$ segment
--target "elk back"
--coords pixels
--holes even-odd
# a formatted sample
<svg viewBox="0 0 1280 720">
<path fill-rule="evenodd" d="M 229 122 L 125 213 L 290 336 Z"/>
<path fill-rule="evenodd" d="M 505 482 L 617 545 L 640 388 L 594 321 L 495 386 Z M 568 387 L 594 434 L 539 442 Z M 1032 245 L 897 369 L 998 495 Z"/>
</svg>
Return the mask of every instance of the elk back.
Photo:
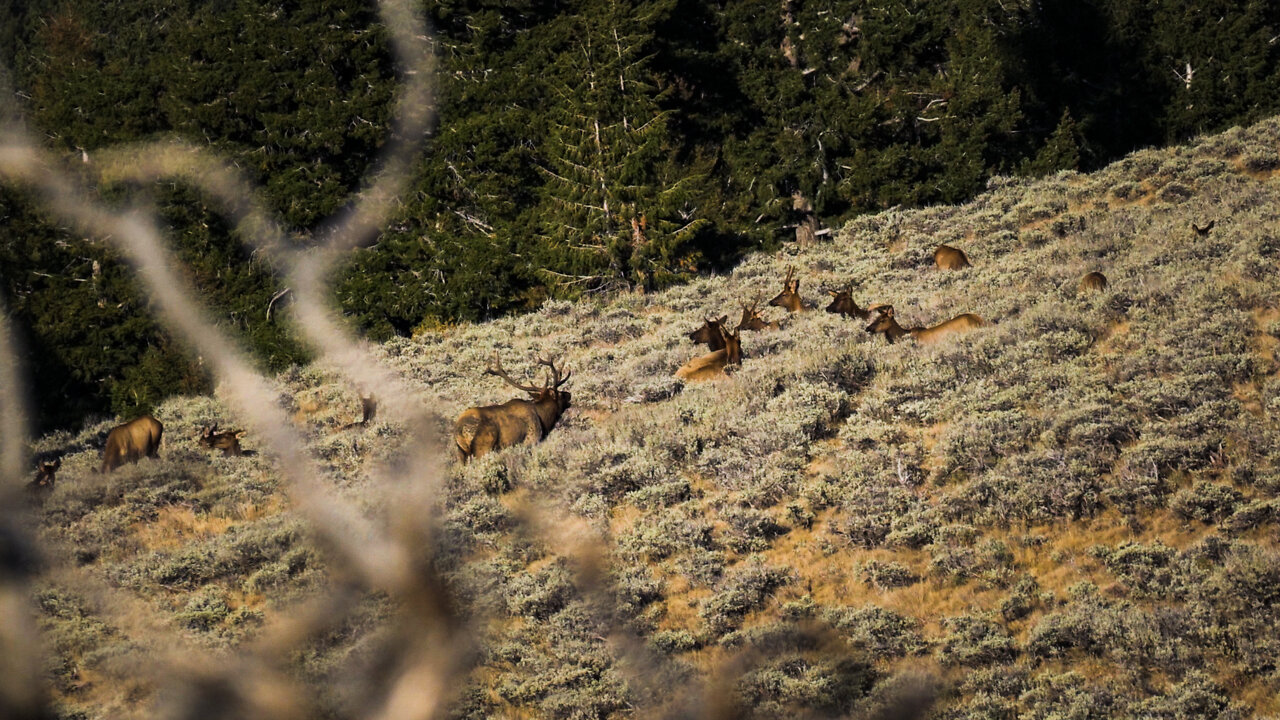
<svg viewBox="0 0 1280 720">
<path fill-rule="evenodd" d="M 944 244 L 939 246 L 935 249 L 934 256 L 935 264 L 939 269 L 948 270 L 958 270 L 970 266 L 970 262 L 966 253 L 962 250 Z"/>
<path fill-rule="evenodd" d="M 163 434 L 163 425 L 153 417 L 148 415 L 137 418 L 114 428 L 109 432 L 104 448 L 101 472 L 110 472 L 121 465 L 136 461 L 143 457 L 157 457 Z"/>
</svg>

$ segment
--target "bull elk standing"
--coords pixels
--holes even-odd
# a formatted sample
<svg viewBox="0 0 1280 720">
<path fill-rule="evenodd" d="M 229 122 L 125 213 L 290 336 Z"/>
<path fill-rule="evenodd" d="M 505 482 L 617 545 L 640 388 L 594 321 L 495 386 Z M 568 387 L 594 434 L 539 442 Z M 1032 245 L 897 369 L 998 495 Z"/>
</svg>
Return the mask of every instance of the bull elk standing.
<svg viewBox="0 0 1280 720">
<path fill-rule="evenodd" d="M 713 351 L 721 349 L 725 346 L 724 341 L 724 326 L 728 319 L 728 314 L 717 319 L 713 318 L 707 318 L 702 326 L 688 334 L 689 339 L 694 342 L 707 344 L 709 350 Z"/>
<path fill-rule="evenodd" d="M 958 270 L 967 267 L 971 264 L 965 252 L 957 248 L 943 244 L 937 247 L 934 252 L 934 260 L 937 267 L 944 270 Z"/>
<path fill-rule="evenodd" d="M 1105 290 L 1108 285 L 1108 281 L 1102 273 L 1094 271 L 1087 274 L 1082 278 L 1079 284 L 1079 290 L 1083 292 L 1088 291 L 1100 292 Z"/>
<path fill-rule="evenodd" d="M 207 448 L 221 450 L 224 456 L 240 456 L 244 454 L 240 447 L 239 440 L 246 432 L 238 430 L 218 432 L 217 423 L 203 429 L 198 439 L 200 444 Z"/>
<path fill-rule="evenodd" d="M 850 318 L 857 318 L 866 321 L 870 316 L 870 310 L 859 308 L 851 296 L 852 284 L 843 290 L 837 291 L 830 290 L 826 291 L 834 297 L 826 309 L 827 313 L 835 313 Z"/>
<path fill-rule="evenodd" d="M 153 417 L 145 415 L 113 428 L 108 434 L 103 453 L 103 459 L 100 472 L 107 473 L 124 464 L 134 462 L 143 457 L 157 458 L 163 432 L 163 425 Z"/>
<path fill-rule="evenodd" d="M 723 376 L 726 366 L 740 364 L 741 360 L 740 329 L 731 334 L 721 329 L 725 347 L 702 356 L 692 359 L 676 371 L 675 376 L 687 382 L 695 382 L 708 380 Z"/>
<path fill-rule="evenodd" d="M 493 364 L 485 370 L 485 374 L 495 375 L 514 387 L 530 394 L 533 400 L 515 398 L 503 404 L 469 408 L 461 413 L 455 421 L 453 434 L 456 458 L 463 462 L 486 453 L 524 443 L 537 443 L 549 433 L 565 410 L 570 406 L 571 394 L 559 388 L 570 379 L 571 373 L 562 374 L 551 360 L 538 360 L 538 364 L 550 368 L 550 377 L 541 387 L 519 384 L 505 372 L 496 353 Z"/>
<path fill-rule="evenodd" d="M 783 291 L 770 301 L 767 305 L 785 308 L 789 312 L 803 311 L 809 309 L 803 302 L 799 294 L 799 279 L 794 277 L 794 266 L 788 266 Z"/>
<path fill-rule="evenodd" d="M 867 332 L 884 334 L 888 342 L 892 343 L 909 334 L 920 343 L 930 343 L 935 342 L 949 335 L 984 326 L 986 322 L 976 314 L 966 313 L 929 328 L 920 327 L 904 328 L 895 319 L 893 306 L 883 305 L 873 309 L 877 312 L 876 318 L 866 327 Z"/>
</svg>

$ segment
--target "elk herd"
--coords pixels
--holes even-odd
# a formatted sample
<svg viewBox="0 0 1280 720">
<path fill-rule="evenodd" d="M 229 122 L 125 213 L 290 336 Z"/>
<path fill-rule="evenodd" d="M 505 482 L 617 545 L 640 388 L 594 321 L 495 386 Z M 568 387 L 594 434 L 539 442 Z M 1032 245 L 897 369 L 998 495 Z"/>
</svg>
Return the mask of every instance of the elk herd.
<svg viewBox="0 0 1280 720">
<path fill-rule="evenodd" d="M 494 375 L 530 397 L 516 397 L 502 404 L 468 408 L 456 418 L 452 432 L 455 458 L 461 463 L 499 449 L 543 440 L 570 406 L 571 393 L 562 388 L 572 375 L 551 360 L 539 359 L 536 365 L 548 368 L 541 385 L 520 383 L 507 373 L 496 354 L 483 374 Z M 705 344 L 707 353 L 694 357 L 674 372 L 675 376 L 689 383 L 724 377 L 728 368 L 742 363 L 741 333 L 779 330 L 780 323 L 762 318 L 757 297 L 750 305 L 742 304 L 740 321 L 730 329 L 728 315 L 705 319 L 703 325 L 686 335 L 694 343 Z M 888 344 L 909 337 L 920 343 L 933 343 L 948 336 L 984 326 L 986 321 L 974 313 L 963 313 L 930 327 L 902 327 L 890 303 L 858 307 L 851 283 L 842 289 L 826 291 L 832 298 L 825 311 L 865 323 L 866 332 L 884 335 Z M 156 418 L 146 415 L 111 429 L 107 436 L 99 472 L 106 473 L 143 457 L 157 458 L 164 428 Z M 245 433 L 240 430 L 219 431 L 217 424 L 203 427 L 196 437 L 198 445 L 230 457 L 251 454 L 241 449 L 239 441 Z M 780 293 L 767 304 L 795 314 L 813 309 L 800 295 L 800 280 L 789 266 Z M 972 266 L 964 250 L 940 244 L 932 254 L 936 268 L 947 272 Z M 39 463 L 36 478 L 28 483 L 28 491 L 37 497 L 48 493 L 53 487 L 61 459 Z M 1099 272 L 1090 272 L 1079 281 L 1079 292 L 1101 292 L 1107 288 L 1107 279 Z M 369 424 L 376 413 L 377 403 L 373 396 L 362 397 L 362 419 L 341 427 L 340 431 Z M 1212 221 L 1206 228 L 1194 227 L 1198 234 L 1207 234 L 1213 227 Z"/>
</svg>

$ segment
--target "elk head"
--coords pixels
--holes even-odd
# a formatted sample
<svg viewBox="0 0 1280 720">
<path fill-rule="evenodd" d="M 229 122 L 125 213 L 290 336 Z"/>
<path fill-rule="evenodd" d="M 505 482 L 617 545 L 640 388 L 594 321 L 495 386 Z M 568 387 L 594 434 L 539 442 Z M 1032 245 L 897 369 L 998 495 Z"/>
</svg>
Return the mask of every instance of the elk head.
<svg viewBox="0 0 1280 720">
<path fill-rule="evenodd" d="M 741 330 L 736 330 L 731 334 L 726 331 L 724 332 L 726 357 L 726 365 L 741 365 L 741 349 L 740 336 Z"/>
<path fill-rule="evenodd" d="M 37 466 L 37 471 L 35 477 L 28 485 L 29 491 L 39 494 L 46 493 L 52 491 L 56 480 L 55 475 L 61 464 L 61 459 L 60 457 L 51 462 L 39 462 Z"/>
<path fill-rule="evenodd" d="M 783 291 L 769 302 L 770 306 L 782 307 L 791 312 L 801 311 L 806 309 L 799 294 L 799 279 L 794 277 L 794 266 L 788 266 Z"/>
<path fill-rule="evenodd" d="M 852 283 L 844 289 L 839 291 L 831 290 L 826 291 L 834 298 L 826 308 L 826 312 L 838 314 L 850 318 L 856 317 L 865 320 L 869 318 L 870 311 L 858 307 L 852 297 Z"/>
<path fill-rule="evenodd" d="M 493 362 L 484 372 L 501 378 L 510 385 L 531 395 L 534 403 L 540 406 L 545 404 L 556 407 L 556 417 L 570 406 L 571 392 L 559 389 L 571 378 L 571 372 L 565 372 L 562 376 L 562 369 L 557 369 L 553 360 L 537 359 L 537 365 L 547 366 L 550 370 L 550 375 L 542 386 L 525 385 L 516 381 L 502 368 L 500 358 L 495 351 Z"/>
<path fill-rule="evenodd" d="M 890 344 L 908 333 L 897 321 L 894 316 L 894 309 L 892 305 L 879 305 L 868 311 L 876 313 L 871 323 L 866 326 L 866 331 L 872 333 L 883 333 Z"/>
<path fill-rule="evenodd" d="M 206 448 L 221 450 L 225 456 L 238 456 L 243 454 L 238 441 L 246 432 L 239 430 L 220 432 L 216 423 L 203 429 L 198 438 L 199 443 Z"/>
<path fill-rule="evenodd" d="M 724 347 L 723 337 L 725 324 L 729 318 L 727 314 L 717 319 L 709 318 L 705 320 L 704 325 L 688 334 L 689 339 L 696 343 L 705 343 L 711 351 L 717 350 Z"/>
<path fill-rule="evenodd" d="M 736 328 L 738 331 L 745 330 L 757 331 L 770 330 L 778 330 L 781 324 L 776 321 L 770 322 L 764 321 L 758 310 L 759 297 L 754 299 L 750 305 L 742 304 L 742 314 L 740 322 Z"/>
</svg>

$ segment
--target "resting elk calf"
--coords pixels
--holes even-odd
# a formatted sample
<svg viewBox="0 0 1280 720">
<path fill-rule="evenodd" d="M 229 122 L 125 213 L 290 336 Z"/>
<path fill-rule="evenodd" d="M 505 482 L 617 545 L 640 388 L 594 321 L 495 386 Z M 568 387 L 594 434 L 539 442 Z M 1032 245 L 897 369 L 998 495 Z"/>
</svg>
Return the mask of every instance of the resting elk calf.
<svg viewBox="0 0 1280 720">
<path fill-rule="evenodd" d="M 689 339 L 696 343 L 705 343 L 711 351 L 722 349 L 724 345 L 724 327 L 728 319 L 728 314 L 717 318 L 707 318 L 702 326 L 688 334 Z"/>
<path fill-rule="evenodd" d="M 934 252 L 934 258 L 936 266 L 940 269 L 947 270 L 958 270 L 970 266 L 971 264 L 965 252 L 957 248 L 943 244 L 937 247 Z"/>
<path fill-rule="evenodd" d="M 852 285 L 838 291 L 829 290 L 827 292 L 834 297 L 825 312 L 838 314 L 850 318 L 857 318 L 861 320 L 867 320 L 870 316 L 870 310 L 859 308 L 852 297 Z"/>
<path fill-rule="evenodd" d="M 741 358 L 740 330 L 732 333 L 722 330 L 724 347 L 708 354 L 692 359 L 676 371 L 675 376 L 687 382 L 697 382 L 717 378 L 725 375 L 724 370 L 727 366 L 740 364 Z"/>
<path fill-rule="evenodd" d="M 1082 278 L 1079 284 L 1080 291 L 1087 291 L 1100 292 L 1106 289 L 1109 283 L 1106 278 L 1102 273 L 1094 271 L 1087 274 Z"/>
<path fill-rule="evenodd" d="M 485 370 L 485 374 L 495 375 L 514 387 L 530 394 L 532 399 L 515 398 L 503 404 L 470 408 L 462 412 L 455 421 L 453 435 L 456 459 L 464 462 L 492 451 L 503 449 L 522 443 L 536 443 L 548 434 L 571 402 L 571 392 L 559 389 L 570 379 L 571 373 L 562 374 L 553 361 L 539 359 L 537 364 L 548 366 L 551 375 L 541 387 L 521 384 L 512 379 L 502 367 L 499 357 L 495 354 L 493 364 Z"/>
<path fill-rule="evenodd" d="M 784 281 L 784 289 L 767 304 L 770 306 L 783 307 L 789 312 L 795 312 L 804 311 L 809 309 L 803 302 L 799 294 L 799 279 L 794 277 L 794 266 L 789 266 Z"/>
<path fill-rule="evenodd" d="M 201 445 L 207 448 L 221 450 L 224 456 L 240 456 L 244 454 L 240 447 L 239 440 L 246 431 L 238 430 L 219 432 L 216 424 L 203 428 L 198 440 Z"/>
<path fill-rule="evenodd" d="M 883 305 L 872 309 L 877 313 L 874 320 L 866 327 L 867 332 L 884 334 L 888 342 L 892 343 L 908 335 L 925 344 L 935 342 L 949 335 L 984 326 L 986 322 L 976 314 L 966 313 L 929 328 L 921 327 L 904 328 L 895 319 L 893 306 Z"/>
<path fill-rule="evenodd" d="M 123 464 L 134 462 L 143 457 L 157 458 L 163 432 L 163 425 L 153 417 L 145 415 L 113 428 L 108 434 L 103 453 L 103 459 L 100 472 L 107 474 Z"/>
<path fill-rule="evenodd" d="M 61 458 L 57 458 L 52 462 L 39 462 L 37 466 L 37 472 L 33 480 L 28 483 L 27 489 L 30 494 L 37 497 L 41 497 L 52 491 L 56 479 L 55 475 L 61 464 Z"/>
<path fill-rule="evenodd" d="M 742 315 L 739 323 L 736 329 L 739 331 L 743 330 L 760 331 L 768 330 L 773 331 L 780 329 L 780 323 L 777 321 L 765 321 L 758 311 L 759 298 L 757 297 L 750 305 L 742 304 Z M 720 348 L 710 348 L 714 350 Z"/>
</svg>

